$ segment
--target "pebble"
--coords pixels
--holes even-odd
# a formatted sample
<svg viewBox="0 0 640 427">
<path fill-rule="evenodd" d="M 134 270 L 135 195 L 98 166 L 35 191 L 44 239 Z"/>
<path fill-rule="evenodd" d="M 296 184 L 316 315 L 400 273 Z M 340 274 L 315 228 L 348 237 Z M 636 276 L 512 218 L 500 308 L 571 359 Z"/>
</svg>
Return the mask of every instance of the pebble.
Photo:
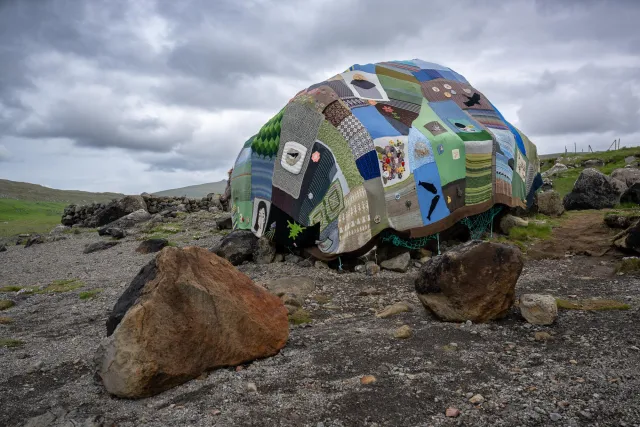
<svg viewBox="0 0 640 427">
<path fill-rule="evenodd" d="M 576 365 L 578 363 L 575 359 L 571 359 L 570 361 L 569 359 L 569 363 L 574 364 L 572 365 Z"/>
<path fill-rule="evenodd" d="M 469 402 L 475 405 L 479 405 L 483 403 L 485 400 L 485 399 L 481 394 L 477 394 L 475 395 L 469 399 Z"/>
<path fill-rule="evenodd" d="M 362 385 L 367 385 L 375 383 L 377 380 L 375 376 L 371 375 L 366 375 L 362 377 L 361 377 L 360 381 Z"/>
<path fill-rule="evenodd" d="M 535 332 L 534 334 L 534 338 L 536 341 L 543 342 L 552 339 L 552 336 L 547 332 L 541 331 L 543 332 Z"/>
<path fill-rule="evenodd" d="M 407 325 L 403 325 L 394 331 L 394 337 L 400 339 L 406 339 L 411 337 L 412 332 L 411 328 Z"/>
<path fill-rule="evenodd" d="M 448 408 L 447 408 L 445 413 L 446 417 L 455 418 L 459 416 L 461 412 L 460 410 L 454 407 L 450 407 Z"/>
<path fill-rule="evenodd" d="M 252 392 L 257 392 L 257 387 L 255 383 L 251 382 L 247 384 L 247 391 Z"/>
</svg>

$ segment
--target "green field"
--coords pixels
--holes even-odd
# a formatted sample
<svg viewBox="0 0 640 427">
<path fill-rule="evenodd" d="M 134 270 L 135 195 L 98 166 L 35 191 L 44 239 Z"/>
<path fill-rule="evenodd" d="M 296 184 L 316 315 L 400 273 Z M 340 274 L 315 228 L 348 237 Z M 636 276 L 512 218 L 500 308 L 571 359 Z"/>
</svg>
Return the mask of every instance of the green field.
<svg viewBox="0 0 640 427">
<path fill-rule="evenodd" d="M 39 202 L 8 199 L 0 199 L 0 237 L 7 237 L 25 233 L 47 233 L 57 225 L 60 224 L 62 212 L 67 203 L 53 202 Z"/>
</svg>

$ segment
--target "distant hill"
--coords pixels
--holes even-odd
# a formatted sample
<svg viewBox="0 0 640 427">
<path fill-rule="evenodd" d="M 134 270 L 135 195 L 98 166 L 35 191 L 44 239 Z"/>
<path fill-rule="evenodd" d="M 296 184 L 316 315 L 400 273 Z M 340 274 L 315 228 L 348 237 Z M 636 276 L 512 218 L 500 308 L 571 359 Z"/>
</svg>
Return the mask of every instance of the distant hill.
<svg viewBox="0 0 640 427">
<path fill-rule="evenodd" d="M 158 196 L 179 197 L 200 198 L 204 197 L 210 193 L 216 193 L 220 194 L 224 193 L 227 183 L 226 179 L 216 182 L 203 184 L 190 186 L 174 189 L 162 191 L 152 194 Z"/>
<path fill-rule="evenodd" d="M 35 184 L 0 179 L 0 199 L 8 199 L 43 202 L 51 202 L 71 204 L 86 204 L 94 202 L 106 202 L 123 197 L 125 195 L 118 193 L 96 193 L 83 191 L 54 189 Z"/>
</svg>

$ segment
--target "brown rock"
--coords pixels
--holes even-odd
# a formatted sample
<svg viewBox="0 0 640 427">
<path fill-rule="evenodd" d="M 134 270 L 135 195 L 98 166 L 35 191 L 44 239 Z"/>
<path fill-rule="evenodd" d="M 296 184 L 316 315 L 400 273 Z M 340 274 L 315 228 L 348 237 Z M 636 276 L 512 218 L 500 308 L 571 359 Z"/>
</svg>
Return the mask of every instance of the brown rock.
<svg viewBox="0 0 640 427">
<path fill-rule="evenodd" d="M 396 314 L 402 313 L 403 312 L 407 312 L 411 311 L 411 306 L 403 302 L 399 302 L 392 305 L 388 306 L 380 312 L 376 314 L 376 317 L 381 318 L 387 318 Z"/>
<path fill-rule="evenodd" d="M 167 247 L 140 273 L 121 298 L 125 307 L 119 301 L 113 311 L 126 312 L 121 320 L 112 323 L 113 334 L 102 343 L 96 355 L 99 375 L 108 392 L 120 397 L 137 398 L 153 395 L 198 376 L 204 371 L 219 367 L 236 365 L 276 354 L 285 344 L 288 338 L 287 312 L 280 299 L 254 284 L 251 279 L 234 268 L 229 262 L 202 248 L 192 247 L 182 249 Z"/>
<path fill-rule="evenodd" d="M 371 375 L 366 375 L 362 377 L 361 377 L 360 381 L 362 385 L 367 385 L 375 383 L 377 381 L 375 376 Z"/>
<path fill-rule="evenodd" d="M 306 299 L 315 289 L 316 285 L 313 279 L 303 276 L 288 276 L 270 280 L 265 283 L 266 288 L 273 294 L 277 296 L 289 295 L 297 297 L 302 300 Z"/>
<path fill-rule="evenodd" d="M 447 408 L 445 413 L 446 417 L 454 418 L 458 417 L 461 413 L 462 412 L 458 409 L 453 407 L 448 407 L 450 408 Z"/>
<path fill-rule="evenodd" d="M 552 337 L 548 332 L 540 331 L 534 333 L 534 339 L 541 342 L 550 340 Z"/>
<path fill-rule="evenodd" d="M 542 214 L 547 215 L 554 217 L 560 216 L 564 211 L 562 196 L 556 191 L 548 191 L 537 194 L 537 200 L 538 212 Z"/>
<path fill-rule="evenodd" d="M 502 317 L 506 314 L 515 301 L 515 285 L 523 267 L 523 255 L 515 246 L 475 240 L 458 246 L 441 255 L 426 262 L 420 270 L 415 286 L 419 298 L 425 307 L 439 318 L 446 321 L 461 322 L 468 320 L 478 323 Z"/>
<path fill-rule="evenodd" d="M 403 325 L 394 331 L 394 337 L 400 339 L 406 339 L 411 337 L 412 332 L 411 328 L 407 325 Z"/>
</svg>

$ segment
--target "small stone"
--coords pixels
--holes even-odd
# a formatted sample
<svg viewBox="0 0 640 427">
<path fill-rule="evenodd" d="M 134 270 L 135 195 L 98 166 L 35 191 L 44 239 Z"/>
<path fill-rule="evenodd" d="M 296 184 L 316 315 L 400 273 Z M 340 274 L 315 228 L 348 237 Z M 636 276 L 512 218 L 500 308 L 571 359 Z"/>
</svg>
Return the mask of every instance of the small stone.
<svg viewBox="0 0 640 427">
<path fill-rule="evenodd" d="M 473 322 L 471 320 L 467 320 L 465 323 L 465 324 L 467 327 L 472 326 Z"/>
<path fill-rule="evenodd" d="M 558 401 L 557 404 L 558 407 L 566 408 L 567 407 L 570 405 L 568 401 L 562 400 L 563 401 Z"/>
<path fill-rule="evenodd" d="M 236 366 L 235 371 L 238 372 L 242 371 L 244 369 L 243 366 Z"/>
<path fill-rule="evenodd" d="M 572 360 L 569 360 L 569 364 L 570 363 L 574 365 L 577 365 L 578 362 L 574 359 L 570 359 Z"/>
<path fill-rule="evenodd" d="M 400 339 L 406 339 L 411 337 L 412 332 L 411 328 L 407 325 L 404 325 L 396 329 L 394 333 L 394 337 Z"/>
<path fill-rule="evenodd" d="M 221 414 L 221 411 L 219 410 L 215 410 L 211 411 L 211 414 L 215 416 L 216 416 Z"/>
<path fill-rule="evenodd" d="M 458 409 L 454 407 L 451 407 L 447 408 L 445 413 L 446 417 L 453 418 L 457 418 L 461 413 L 462 412 Z"/>
<path fill-rule="evenodd" d="M 362 385 L 367 385 L 375 383 L 377 381 L 375 376 L 371 375 L 366 375 L 362 377 L 361 377 L 360 381 Z"/>
<path fill-rule="evenodd" d="M 548 332 L 540 331 L 542 332 L 535 332 L 534 335 L 535 340 L 541 342 L 547 341 L 553 338 L 552 337 Z"/>
<path fill-rule="evenodd" d="M 255 383 L 251 382 L 247 384 L 247 391 L 252 392 L 257 392 L 257 387 Z"/>
<path fill-rule="evenodd" d="M 469 399 L 469 402 L 475 405 L 479 405 L 483 403 L 485 400 L 485 399 L 481 394 L 477 394 L 475 395 Z"/>
<path fill-rule="evenodd" d="M 387 318 L 393 315 L 398 314 L 403 312 L 407 312 L 411 311 L 411 307 L 407 304 L 403 302 L 399 302 L 389 306 L 385 307 L 382 311 L 376 314 L 376 317 L 381 318 Z"/>
<path fill-rule="evenodd" d="M 526 294 L 521 296 L 520 301 L 520 310 L 522 315 L 525 319 L 528 322 L 535 325 L 550 325 L 556 320 L 558 315 L 557 304 L 555 298 L 550 295 Z"/>
<path fill-rule="evenodd" d="M 369 261 L 365 264 L 364 269 L 366 275 L 371 276 L 377 275 L 380 271 L 380 267 L 376 263 L 372 261 Z"/>
</svg>

